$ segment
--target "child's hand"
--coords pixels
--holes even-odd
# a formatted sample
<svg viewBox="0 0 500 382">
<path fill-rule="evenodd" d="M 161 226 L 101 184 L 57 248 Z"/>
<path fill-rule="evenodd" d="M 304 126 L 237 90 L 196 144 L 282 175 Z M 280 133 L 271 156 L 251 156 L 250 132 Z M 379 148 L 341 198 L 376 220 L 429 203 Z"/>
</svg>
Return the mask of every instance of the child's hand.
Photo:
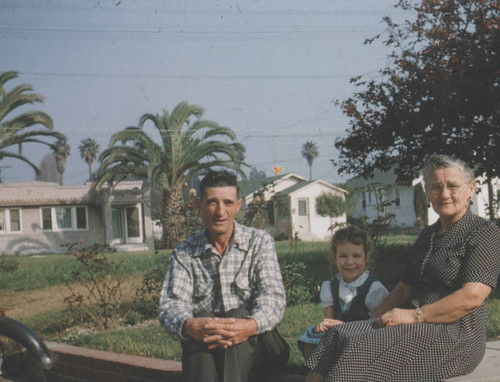
<svg viewBox="0 0 500 382">
<path fill-rule="evenodd" d="M 335 319 L 325 318 L 319 323 L 318 323 L 315 329 L 315 332 L 321 333 L 325 332 L 331 327 L 336 325 L 343 324 L 343 321 L 337 320 Z"/>
</svg>

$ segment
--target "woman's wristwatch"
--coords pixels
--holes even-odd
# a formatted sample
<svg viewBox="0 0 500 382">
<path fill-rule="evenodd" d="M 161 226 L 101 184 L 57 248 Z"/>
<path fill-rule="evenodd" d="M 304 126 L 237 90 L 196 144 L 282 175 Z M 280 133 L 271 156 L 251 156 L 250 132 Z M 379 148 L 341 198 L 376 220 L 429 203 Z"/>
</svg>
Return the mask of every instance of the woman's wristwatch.
<svg viewBox="0 0 500 382">
<path fill-rule="evenodd" d="M 415 309 L 415 313 L 417 317 L 417 321 L 420 323 L 423 323 L 424 321 L 423 312 L 421 308 L 419 307 Z"/>
</svg>

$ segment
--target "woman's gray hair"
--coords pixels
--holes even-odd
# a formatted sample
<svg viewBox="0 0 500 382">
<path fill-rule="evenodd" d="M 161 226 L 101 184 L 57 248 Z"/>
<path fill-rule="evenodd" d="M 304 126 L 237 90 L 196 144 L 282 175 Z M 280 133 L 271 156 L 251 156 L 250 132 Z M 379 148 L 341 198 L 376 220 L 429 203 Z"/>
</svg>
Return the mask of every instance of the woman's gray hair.
<svg viewBox="0 0 500 382">
<path fill-rule="evenodd" d="M 454 157 L 442 154 L 434 154 L 429 158 L 428 158 L 423 167 L 422 171 L 425 184 L 428 184 L 427 180 L 430 173 L 431 172 L 438 169 L 453 167 L 457 167 L 461 169 L 465 179 L 468 183 L 472 183 L 475 179 L 474 171 L 462 160 Z"/>
</svg>

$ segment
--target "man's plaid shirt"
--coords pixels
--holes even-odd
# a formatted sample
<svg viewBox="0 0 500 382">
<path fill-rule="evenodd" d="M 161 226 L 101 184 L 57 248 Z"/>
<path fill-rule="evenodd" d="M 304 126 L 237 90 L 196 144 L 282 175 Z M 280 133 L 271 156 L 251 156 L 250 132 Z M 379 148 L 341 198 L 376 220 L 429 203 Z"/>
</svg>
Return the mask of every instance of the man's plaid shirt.
<svg viewBox="0 0 500 382">
<path fill-rule="evenodd" d="M 281 321 L 286 304 L 285 292 L 272 236 L 262 231 L 235 223 L 235 227 L 233 237 L 222 258 L 207 240 L 205 229 L 178 245 L 173 252 L 171 261 L 168 267 L 161 293 L 159 309 L 159 320 L 170 335 L 182 339 L 182 327 L 186 319 L 192 318 L 201 312 L 223 313 L 241 306 L 251 312 L 249 316 L 255 319 L 258 325 L 258 334 L 272 329 Z"/>
</svg>

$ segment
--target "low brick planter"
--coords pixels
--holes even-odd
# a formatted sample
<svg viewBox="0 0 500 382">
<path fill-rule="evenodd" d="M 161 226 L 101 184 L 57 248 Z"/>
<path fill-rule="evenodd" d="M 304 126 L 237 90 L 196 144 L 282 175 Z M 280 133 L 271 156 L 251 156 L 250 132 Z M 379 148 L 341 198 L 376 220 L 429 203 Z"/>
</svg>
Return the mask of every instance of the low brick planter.
<svg viewBox="0 0 500 382">
<path fill-rule="evenodd" d="M 128 355 L 104 351 L 95 350 L 58 343 L 52 342 L 45 342 L 50 350 L 58 355 L 58 360 L 52 371 L 54 382 L 151 382 L 155 381 L 172 382 L 181 382 L 181 362 L 156 359 L 152 358 Z"/>
</svg>

